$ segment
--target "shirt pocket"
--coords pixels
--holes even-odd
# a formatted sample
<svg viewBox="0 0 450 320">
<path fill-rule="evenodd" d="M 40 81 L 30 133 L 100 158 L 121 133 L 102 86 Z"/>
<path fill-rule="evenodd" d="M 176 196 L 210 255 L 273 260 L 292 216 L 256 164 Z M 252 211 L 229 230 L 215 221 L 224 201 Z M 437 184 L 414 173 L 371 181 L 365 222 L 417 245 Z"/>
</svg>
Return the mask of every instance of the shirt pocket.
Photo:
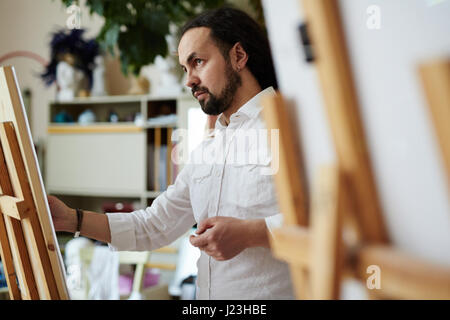
<svg viewBox="0 0 450 320">
<path fill-rule="evenodd" d="M 213 165 L 203 164 L 205 165 L 199 165 L 195 167 L 193 172 L 192 177 L 194 183 L 204 183 L 207 179 L 207 178 L 211 176 Z"/>
<path fill-rule="evenodd" d="M 276 203 L 276 197 L 273 179 L 273 176 L 267 174 L 270 170 L 270 158 L 255 164 L 248 164 L 244 165 L 238 164 L 233 165 L 238 182 L 237 187 L 237 198 L 239 205 L 245 207 L 245 209 L 250 209 L 250 215 L 254 214 L 254 218 L 259 218 L 266 215 L 261 213 L 277 204 Z M 248 218 L 252 218 L 249 215 Z"/>
<path fill-rule="evenodd" d="M 195 219 L 198 222 L 209 216 L 207 211 L 211 190 L 211 178 L 213 167 L 213 165 L 204 164 L 206 165 L 197 165 L 194 169 L 192 175 L 192 182 L 190 188 L 191 205 L 194 213 Z"/>
</svg>

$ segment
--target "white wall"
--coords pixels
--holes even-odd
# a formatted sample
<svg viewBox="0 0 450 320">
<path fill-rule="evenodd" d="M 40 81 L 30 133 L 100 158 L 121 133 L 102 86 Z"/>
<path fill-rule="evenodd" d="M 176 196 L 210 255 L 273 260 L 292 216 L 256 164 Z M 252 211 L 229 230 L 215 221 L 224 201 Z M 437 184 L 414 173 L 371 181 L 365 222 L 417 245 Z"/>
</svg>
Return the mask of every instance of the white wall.
<svg viewBox="0 0 450 320">
<path fill-rule="evenodd" d="M 66 20 L 69 16 L 60 1 L 46 0 L 35 1 L 31 0 L 1 0 L 0 5 L 0 56 L 13 51 L 23 50 L 30 51 L 39 55 L 49 61 L 50 57 L 49 43 L 51 39 L 50 33 L 66 26 Z M 48 101 L 54 98 L 57 89 L 54 85 L 48 88 L 38 76 L 45 69 L 38 63 L 28 58 L 17 57 L 5 61 L 3 65 L 14 65 L 21 90 L 29 87 L 32 92 L 32 104 L 31 108 L 32 120 L 32 131 L 35 142 L 45 136 L 48 115 L 47 110 Z M 100 19 L 90 19 L 87 9 L 82 12 L 82 27 L 89 29 L 85 36 L 91 38 L 100 29 L 101 23 Z"/>
<path fill-rule="evenodd" d="M 70 15 L 60 0 L 0 0 L 0 56 L 15 51 L 23 50 L 30 51 L 39 55 L 49 61 L 50 57 L 49 43 L 51 39 L 51 33 L 62 28 L 67 28 L 66 23 Z M 55 98 L 56 86 L 46 87 L 43 82 L 38 76 L 45 69 L 39 63 L 27 58 L 18 57 L 6 60 L 3 64 L 15 66 L 20 89 L 30 88 L 32 92 L 31 121 L 33 138 L 35 142 L 45 138 L 48 117 L 47 106 L 49 101 Z M 131 84 L 121 73 L 118 60 L 107 57 L 106 66 L 107 88 L 110 94 L 125 94 Z M 89 11 L 84 4 L 86 0 L 80 0 L 81 14 L 81 28 L 86 30 L 84 37 L 89 40 L 97 35 L 103 24 L 103 18 L 96 15 L 90 16 Z"/>
<path fill-rule="evenodd" d="M 361 114 L 388 230 L 394 245 L 417 256 L 445 264 L 450 266 L 450 205 L 444 165 L 429 115 L 417 68 L 419 62 L 441 56 L 450 57 L 450 1 L 412 0 L 340 0 L 340 4 L 354 76 L 360 100 Z M 300 47 L 297 27 L 302 20 L 303 14 L 298 0 L 283 0 L 277 1 L 263 0 L 265 14 L 281 92 L 292 101 L 297 116 L 298 132 L 301 138 L 309 180 L 320 164 L 332 161 L 336 158 L 319 88 L 318 79 L 314 65 L 305 63 Z M 381 29 L 370 30 L 366 24 L 369 17 L 366 11 L 370 5 L 377 5 L 381 11 Z"/>
<path fill-rule="evenodd" d="M 0 0 L 0 57 L 13 51 L 24 50 L 33 52 L 48 60 L 50 59 L 49 43 L 51 39 L 51 33 L 62 28 L 66 28 L 66 23 L 70 15 L 60 0 Z M 31 129 L 34 141 L 36 142 L 46 137 L 46 127 L 48 119 L 47 104 L 56 96 L 56 86 L 46 87 L 43 82 L 38 76 L 44 69 L 39 63 L 30 59 L 17 57 L 7 60 L 2 64 L 15 66 L 20 89 L 31 88 L 32 94 Z M 107 56 L 106 61 L 106 87 L 110 95 L 126 94 L 130 86 L 130 80 L 124 77 L 121 72 L 118 60 Z M 86 29 L 84 37 L 90 39 L 97 35 L 103 24 L 103 18 L 96 15 L 91 16 L 88 9 L 85 5 L 86 0 L 80 0 L 81 16 L 81 28 Z M 150 79 L 150 93 L 153 89 L 152 84 L 159 82 L 159 71 L 152 65 L 143 68 L 142 75 Z M 232 0 L 236 5 L 253 15 L 252 8 L 246 0 Z"/>
</svg>

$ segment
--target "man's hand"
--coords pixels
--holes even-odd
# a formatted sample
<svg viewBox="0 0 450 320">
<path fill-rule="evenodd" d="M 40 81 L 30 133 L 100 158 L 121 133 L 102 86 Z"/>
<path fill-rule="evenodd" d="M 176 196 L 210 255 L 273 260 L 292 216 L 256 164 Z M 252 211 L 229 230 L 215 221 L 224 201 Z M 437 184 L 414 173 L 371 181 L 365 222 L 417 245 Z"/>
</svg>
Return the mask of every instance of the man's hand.
<svg viewBox="0 0 450 320">
<path fill-rule="evenodd" d="M 81 234 L 86 237 L 107 243 L 111 243 L 111 233 L 108 219 L 106 214 L 83 210 L 84 212 L 81 229 Z M 76 210 L 69 207 L 56 197 L 48 195 L 47 197 L 55 230 L 75 233 L 77 226 L 77 219 Z"/>
<path fill-rule="evenodd" d="M 75 210 L 70 208 L 55 196 L 48 195 L 47 197 L 55 230 L 58 231 L 75 232 L 76 226 L 76 215 Z"/>
<path fill-rule="evenodd" d="M 245 220 L 229 217 L 211 217 L 199 223 L 197 231 L 197 236 L 190 236 L 190 241 L 192 245 L 198 248 L 218 261 L 222 261 L 230 259 L 234 257 L 247 248 L 260 246 L 265 247 L 269 247 L 267 231 L 266 225 L 264 219 L 252 220 Z"/>
</svg>

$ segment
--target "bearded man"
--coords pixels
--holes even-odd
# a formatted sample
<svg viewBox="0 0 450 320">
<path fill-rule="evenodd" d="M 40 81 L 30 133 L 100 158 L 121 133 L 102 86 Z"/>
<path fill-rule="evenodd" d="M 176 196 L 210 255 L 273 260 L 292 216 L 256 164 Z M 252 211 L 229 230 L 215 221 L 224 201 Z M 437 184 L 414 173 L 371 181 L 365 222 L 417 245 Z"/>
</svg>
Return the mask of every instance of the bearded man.
<svg viewBox="0 0 450 320">
<path fill-rule="evenodd" d="M 279 212 L 272 177 L 262 173 L 270 164 L 270 157 L 257 157 L 259 161 L 248 161 L 254 155 L 267 154 L 266 144 L 261 141 L 252 141 L 236 149 L 239 133 L 265 129 L 261 114 L 260 100 L 263 95 L 274 94 L 277 84 L 268 39 L 258 24 L 244 12 L 230 8 L 220 8 L 200 14 L 182 28 L 178 48 L 179 63 L 186 74 L 186 83 L 206 114 L 217 117 L 214 131 L 192 153 L 191 160 L 179 173 L 174 184 L 152 202 L 152 206 L 128 214 L 118 213 L 103 214 L 70 208 L 53 196 L 48 197 L 54 224 L 56 230 L 80 233 L 84 236 L 105 242 L 114 250 L 140 251 L 153 250 L 168 245 L 197 224 L 196 234 L 190 237 L 191 244 L 200 249 L 196 295 L 198 299 L 293 299 L 293 294 L 288 265 L 272 257 L 269 243 L 270 229 L 281 224 L 282 216 Z M 204 159 L 206 154 L 213 161 L 194 161 Z"/>
</svg>

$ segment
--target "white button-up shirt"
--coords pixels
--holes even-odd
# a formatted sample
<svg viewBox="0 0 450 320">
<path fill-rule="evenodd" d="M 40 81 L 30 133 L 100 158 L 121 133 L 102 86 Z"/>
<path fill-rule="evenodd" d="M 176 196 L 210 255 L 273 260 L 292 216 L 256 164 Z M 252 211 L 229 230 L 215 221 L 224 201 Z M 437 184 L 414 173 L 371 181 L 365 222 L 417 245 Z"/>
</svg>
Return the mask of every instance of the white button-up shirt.
<svg viewBox="0 0 450 320">
<path fill-rule="evenodd" d="M 282 217 L 278 210 L 276 195 L 270 169 L 271 158 L 267 145 L 267 133 L 260 114 L 261 108 L 260 99 L 263 94 L 274 94 L 273 88 L 267 88 L 254 97 L 231 116 L 229 124 L 225 124 L 223 114 L 217 119 L 215 131 L 193 151 L 189 162 L 179 173 L 174 184 L 152 202 L 152 206 L 128 214 L 120 213 L 107 213 L 111 234 L 110 247 L 114 250 L 153 250 L 169 244 L 185 233 L 195 224 L 209 217 L 224 216 L 242 219 L 265 219 L 269 230 L 281 224 Z M 289 269 L 286 263 L 274 258 L 269 248 L 255 247 L 246 249 L 233 258 L 225 261 L 217 261 L 202 251 L 198 262 L 197 299 L 293 299 L 293 293 Z"/>
</svg>

